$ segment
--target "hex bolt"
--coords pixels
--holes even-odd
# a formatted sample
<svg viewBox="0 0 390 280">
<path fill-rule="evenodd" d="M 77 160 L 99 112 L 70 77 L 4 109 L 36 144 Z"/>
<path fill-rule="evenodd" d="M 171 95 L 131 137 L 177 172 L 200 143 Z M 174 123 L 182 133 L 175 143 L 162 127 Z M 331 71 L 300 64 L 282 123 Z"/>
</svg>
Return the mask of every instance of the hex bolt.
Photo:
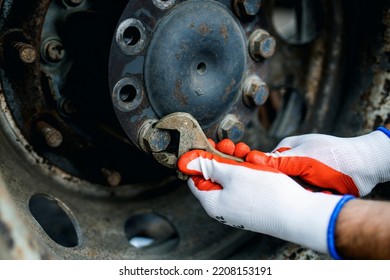
<svg viewBox="0 0 390 280">
<path fill-rule="evenodd" d="M 122 179 L 122 177 L 120 173 L 118 171 L 106 168 L 102 168 L 101 171 L 102 175 L 106 178 L 108 184 L 113 187 L 117 186 L 121 183 Z"/>
<path fill-rule="evenodd" d="M 233 7 L 236 14 L 239 18 L 243 18 L 247 16 L 254 16 L 259 12 L 261 5 L 261 0 L 235 0 L 234 3 Z"/>
<path fill-rule="evenodd" d="M 265 82 L 262 81 L 261 78 L 256 75 L 253 75 L 246 79 L 244 83 L 243 88 L 243 99 L 245 104 L 249 107 L 261 106 L 262 105 L 266 102 L 269 96 L 269 89 Z"/>
<path fill-rule="evenodd" d="M 47 123 L 43 121 L 38 121 L 36 124 L 37 131 L 42 134 L 45 140 L 46 144 L 50 147 L 55 148 L 59 147 L 62 143 L 63 141 L 63 137 L 62 133 Z"/>
<path fill-rule="evenodd" d="M 254 60 L 259 61 L 259 60 L 269 58 L 274 54 L 276 46 L 276 42 L 274 38 L 266 31 L 261 29 L 256 29 L 252 34 L 249 39 L 249 50 L 250 54 Z"/>
<path fill-rule="evenodd" d="M 243 123 L 242 122 L 238 120 L 237 116 L 233 114 L 228 114 L 221 122 L 218 128 L 218 132 L 217 132 L 219 140 L 224 140 L 222 139 L 228 138 L 232 140 L 233 142 L 237 142 L 243 138 L 245 127 Z"/>
<path fill-rule="evenodd" d="M 152 152 L 156 153 L 164 151 L 169 145 L 171 141 L 171 137 L 168 131 L 158 129 L 153 127 L 153 123 L 156 121 L 147 121 L 141 128 L 139 135 L 139 142 L 142 149 L 147 152 Z"/>
<path fill-rule="evenodd" d="M 14 47 L 18 53 L 21 60 L 23 62 L 27 64 L 30 64 L 36 61 L 38 54 L 36 49 L 32 46 L 28 44 L 22 42 L 18 42 L 14 44 Z"/>
<path fill-rule="evenodd" d="M 63 60 L 65 56 L 65 51 L 63 45 L 59 40 L 53 39 L 49 41 L 44 45 L 44 55 L 46 59 L 50 62 L 55 63 L 57 63 Z"/>
</svg>

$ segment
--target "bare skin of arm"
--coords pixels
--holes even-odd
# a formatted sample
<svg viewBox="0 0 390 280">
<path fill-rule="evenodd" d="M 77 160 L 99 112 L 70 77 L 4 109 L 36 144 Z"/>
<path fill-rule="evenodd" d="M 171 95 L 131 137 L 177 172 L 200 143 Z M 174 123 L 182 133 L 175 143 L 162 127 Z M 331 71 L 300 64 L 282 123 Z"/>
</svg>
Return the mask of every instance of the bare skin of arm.
<svg viewBox="0 0 390 280">
<path fill-rule="evenodd" d="M 342 257 L 346 259 L 390 259 L 390 202 L 373 201 L 357 199 L 347 203 L 342 209 L 337 220 L 335 240 L 337 250 Z"/>
</svg>

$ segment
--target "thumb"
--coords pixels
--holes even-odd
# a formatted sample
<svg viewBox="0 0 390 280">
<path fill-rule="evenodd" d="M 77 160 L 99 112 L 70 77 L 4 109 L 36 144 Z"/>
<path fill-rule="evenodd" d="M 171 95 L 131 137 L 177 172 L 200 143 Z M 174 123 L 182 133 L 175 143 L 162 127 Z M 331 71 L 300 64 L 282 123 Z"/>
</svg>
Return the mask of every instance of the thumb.
<svg viewBox="0 0 390 280">
<path fill-rule="evenodd" d="M 206 192 L 208 191 L 221 190 L 223 189 L 221 185 L 210 180 L 206 180 L 203 176 L 193 176 L 189 179 L 190 181 L 188 182 L 192 184 L 191 185 L 190 187 L 195 187 L 197 190 Z"/>
<path fill-rule="evenodd" d="M 186 153 L 181 156 L 178 161 L 178 169 L 183 173 L 192 176 L 196 180 L 193 180 L 195 185 L 204 183 L 199 180 L 199 176 L 203 178 L 207 181 L 210 180 L 218 182 L 219 177 L 223 176 L 220 169 L 219 162 L 224 163 L 231 163 L 236 162 L 234 160 L 226 159 L 220 157 L 212 153 L 201 150 L 194 150 Z"/>
</svg>

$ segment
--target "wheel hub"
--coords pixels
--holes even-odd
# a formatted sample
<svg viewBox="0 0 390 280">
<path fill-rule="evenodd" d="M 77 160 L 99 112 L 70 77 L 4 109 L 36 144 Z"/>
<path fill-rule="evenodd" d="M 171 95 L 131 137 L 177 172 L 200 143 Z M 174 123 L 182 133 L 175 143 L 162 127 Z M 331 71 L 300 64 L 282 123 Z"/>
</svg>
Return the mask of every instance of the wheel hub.
<svg viewBox="0 0 390 280">
<path fill-rule="evenodd" d="M 244 134 L 244 128 L 255 111 L 255 106 L 249 106 L 243 102 L 243 83 L 251 75 L 265 76 L 266 62 L 256 63 L 250 56 L 248 49 L 248 40 L 254 28 L 258 28 L 259 18 L 251 18 L 250 24 L 240 22 L 231 9 L 230 1 L 189 0 L 180 2 L 155 1 L 140 5 L 137 1 L 130 1 L 121 16 L 111 48 L 110 59 L 110 80 L 111 96 L 116 114 L 129 139 L 138 147 L 148 152 L 152 151 L 145 148 L 144 132 L 157 120 L 171 113 L 178 112 L 188 112 L 197 119 L 207 136 L 214 139 L 229 137 L 234 141 L 240 140 Z M 166 135 L 161 134 L 153 138 L 154 143 L 166 143 Z M 224 127 L 226 115 L 235 120 L 229 127 Z"/>
<path fill-rule="evenodd" d="M 230 109 L 239 96 L 239 86 L 244 75 L 246 67 L 246 55 L 245 36 L 241 26 L 227 8 L 219 3 L 208 1 L 187 1 L 180 5 L 162 19 L 155 30 L 147 51 L 144 70 L 146 88 L 151 105 L 159 117 L 175 112 L 183 111 L 192 114 L 204 128 L 214 124 Z"/>
</svg>

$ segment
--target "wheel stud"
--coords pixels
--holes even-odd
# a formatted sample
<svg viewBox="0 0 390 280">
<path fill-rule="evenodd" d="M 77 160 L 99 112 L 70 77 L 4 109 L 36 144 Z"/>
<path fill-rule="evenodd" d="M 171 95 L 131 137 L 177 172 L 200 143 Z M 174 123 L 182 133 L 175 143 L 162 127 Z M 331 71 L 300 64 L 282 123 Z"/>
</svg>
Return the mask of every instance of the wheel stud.
<svg viewBox="0 0 390 280">
<path fill-rule="evenodd" d="M 259 12 L 261 5 L 261 0 L 235 0 L 234 3 L 233 7 L 236 14 L 239 18 L 243 18 L 249 16 L 254 16 Z"/>
<path fill-rule="evenodd" d="M 62 44 L 59 40 L 54 39 L 47 42 L 44 47 L 44 55 L 46 59 L 50 62 L 55 63 L 57 63 L 63 60 L 65 56 L 65 52 L 64 48 Z"/>
<path fill-rule="evenodd" d="M 106 168 L 102 168 L 101 171 L 102 175 L 106 178 L 108 184 L 113 187 L 117 186 L 121 183 L 122 179 L 121 175 L 118 171 Z"/>
<path fill-rule="evenodd" d="M 153 127 L 153 121 L 147 121 L 142 127 L 139 133 L 139 142 L 142 149 L 147 152 L 152 152 L 157 153 L 162 151 L 166 149 L 169 145 L 171 141 L 171 139 L 170 134 L 166 131 L 157 129 Z"/>
<path fill-rule="evenodd" d="M 259 61 L 259 60 L 268 58 L 272 57 L 275 51 L 276 47 L 276 42 L 274 38 L 266 31 L 261 29 L 257 29 L 259 30 L 254 31 L 252 35 L 250 36 L 249 41 L 249 50 L 251 55 L 254 60 Z"/>
<path fill-rule="evenodd" d="M 28 44 L 20 42 L 18 42 L 14 44 L 14 47 L 17 51 L 22 62 L 27 63 L 25 64 L 30 64 L 36 61 L 38 55 L 37 54 L 37 50 L 32 46 Z"/>
<path fill-rule="evenodd" d="M 232 114 L 228 114 L 221 122 L 218 129 L 218 136 L 219 140 L 224 140 L 222 139 L 228 138 L 232 140 L 233 142 L 237 142 L 243 138 L 245 127 L 243 123 L 242 122 L 238 120 L 237 116 Z"/>
<path fill-rule="evenodd" d="M 63 137 L 62 133 L 47 123 L 43 121 L 38 121 L 36 124 L 37 131 L 43 136 L 46 143 L 49 147 L 55 148 L 59 147 L 62 143 L 63 141 Z"/>
<path fill-rule="evenodd" d="M 267 85 L 261 80 L 261 78 L 256 75 L 251 75 L 245 82 L 243 88 L 243 99 L 245 104 L 249 107 L 261 106 L 265 103 L 269 96 L 269 89 Z"/>
</svg>

